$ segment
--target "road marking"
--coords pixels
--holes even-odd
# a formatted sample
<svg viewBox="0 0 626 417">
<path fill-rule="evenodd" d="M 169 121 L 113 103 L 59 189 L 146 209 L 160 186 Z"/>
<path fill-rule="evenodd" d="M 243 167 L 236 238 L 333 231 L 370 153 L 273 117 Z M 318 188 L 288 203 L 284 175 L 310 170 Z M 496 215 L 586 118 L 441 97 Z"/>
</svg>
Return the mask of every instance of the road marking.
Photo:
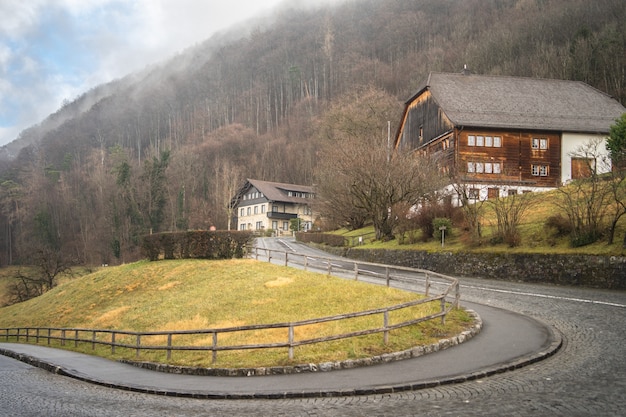
<svg viewBox="0 0 626 417">
<path fill-rule="evenodd" d="M 626 305 L 617 303 L 599 301 L 595 300 L 584 299 L 567 297 L 558 296 L 554 296 L 545 294 L 533 293 L 517 291 L 494 289 L 490 288 L 467 285 L 460 285 L 463 287 L 473 289 L 503 293 L 515 295 L 521 295 L 534 297 L 560 300 L 576 302 L 591 304 L 596 304 L 610 306 L 615 307 L 626 308 Z"/>
<path fill-rule="evenodd" d="M 293 252 L 297 252 L 294 248 L 285 241 L 281 239 L 278 239 L 278 242 L 286 247 L 291 251 Z"/>
</svg>

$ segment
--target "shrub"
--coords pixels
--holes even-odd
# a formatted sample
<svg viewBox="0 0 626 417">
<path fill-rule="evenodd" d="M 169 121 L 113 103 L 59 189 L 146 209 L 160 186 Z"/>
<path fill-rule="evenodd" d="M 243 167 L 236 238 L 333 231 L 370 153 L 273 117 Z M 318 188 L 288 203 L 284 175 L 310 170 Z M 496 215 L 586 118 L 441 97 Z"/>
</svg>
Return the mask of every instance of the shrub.
<svg viewBox="0 0 626 417">
<path fill-rule="evenodd" d="M 310 243 L 325 244 L 331 246 L 339 247 L 344 246 L 344 240 L 343 236 L 331 234 L 306 232 L 296 233 L 296 240 L 305 243 Z"/>
<path fill-rule="evenodd" d="M 245 231 L 185 231 L 187 232 L 160 233 L 144 236 L 142 245 L 146 257 L 152 261 L 158 260 L 162 253 L 165 259 L 187 259 L 191 258 L 212 259 L 221 259 L 240 258 L 244 256 L 246 245 L 252 240 L 252 233 Z"/>
<path fill-rule="evenodd" d="M 547 230 L 552 231 L 552 235 L 556 237 L 562 237 L 571 234 L 573 229 L 571 223 L 568 219 L 561 215 L 557 214 L 547 218 L 544 225 Z"/>
<path fill-rule="evenodd" d="M 443 227 L 445 227 L 445 236 L 451 236 L 452 228 L 452 223 L 451 219 L 438 217 L 438 218 L 433 219 L 432 224 L 433 228 L 433 232 L 432 236 L 436 239 L 440 241 L 442 237 L 442 230 L 439 230 Z"/>
</svg>

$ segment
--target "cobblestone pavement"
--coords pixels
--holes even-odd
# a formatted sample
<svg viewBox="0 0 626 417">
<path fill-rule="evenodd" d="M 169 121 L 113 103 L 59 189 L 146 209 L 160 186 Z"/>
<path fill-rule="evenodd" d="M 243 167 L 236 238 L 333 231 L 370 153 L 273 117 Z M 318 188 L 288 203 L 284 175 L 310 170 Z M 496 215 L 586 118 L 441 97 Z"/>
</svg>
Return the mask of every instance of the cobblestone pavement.
<svg viewBox="0 0 626 417">
<path fill-rule="evenodd" d="M 0 416 L 201 416 L 224 415 L 307 416 L 623 416 L 626 409 L 626 336 L 624 332 L 626 317 L 626 292 L 616 292 L 489 281 L 474 279 L 462 279 L 462 299 L 512 310 L 537 318 L 553 326 L 564 335 L 564 346 L 555 356 L 527 367 L 474 381 L 405 393 L 369 396 L 283 400 L 198 400 L 154 396 L 100 387 L 52 374 L 0 356 Z"/>
</svg>

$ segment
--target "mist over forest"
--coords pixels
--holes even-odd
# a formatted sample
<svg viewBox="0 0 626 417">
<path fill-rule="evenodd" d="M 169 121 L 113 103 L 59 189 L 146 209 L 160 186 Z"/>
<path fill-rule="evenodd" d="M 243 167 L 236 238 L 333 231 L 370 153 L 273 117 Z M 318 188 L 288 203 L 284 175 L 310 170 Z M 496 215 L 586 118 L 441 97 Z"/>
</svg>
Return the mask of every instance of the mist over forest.
<svg viewBox="0 0 626 417">
<path fill-rule="evenodd" d="M 227 228 L 227 203 L 245 178 L 313 185 L 318 152 L 332 104 L 357 91 L 373 87 L 396 102 L 398 119 L 404 102 L 419 88 L 430 72 L 460 72 L 464 66 L 479 74 L 580 80 L 626 103 L 626 2 L 620 0 L 349 0 L 334 6 L 286 7 L 270 18 L 213 37 L 159 64 L 86 92 L 37 125 L 22 132 L 16 141 L 0 149 L 1 203 L 0 265 L 25 263 L 37 249 L 53 250 L 81 264 L 125 263 L 140 258 L 140 238 L 147 233 L 193 229 Z M 380 126 L 381 138 L 386 137 L 387 125 Z M 399 120 L 392 120 L 393 131 Z"/>
</svg>

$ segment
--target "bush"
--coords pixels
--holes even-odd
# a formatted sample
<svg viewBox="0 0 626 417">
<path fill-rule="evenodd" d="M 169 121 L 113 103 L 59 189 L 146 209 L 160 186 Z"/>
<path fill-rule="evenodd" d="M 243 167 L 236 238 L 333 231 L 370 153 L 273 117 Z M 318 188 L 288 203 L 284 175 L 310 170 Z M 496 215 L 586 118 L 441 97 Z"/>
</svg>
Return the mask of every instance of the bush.
<svg viewBox="0 0 626 417">
<path fill-rule="evenodd" d="M 568 219 L 561 215 L 557 214 L 547 218 L 544 225 L 545 228 L 552 231 L 552 235 L 556 237 L 562 237 L 571 234 L 573 229 L 571 223 Z"/>
<path fill-rule="evenodd" d="M 152 261 L 158 260 L 162 253 L 165 259 L 188 259 L 192 258 L 209 259 L 221 259 L 240 258 L 244 256 L 246 245 L 252 240 L 252 233 L 245 231 L 186 231 L 188 232 L 160 233 L 144 236 L 142 245 L 146 257 Z"/>
<path fill-rule="evenodd" d="M 570 235 L 570 245 L 575 248 L 585 246 L 593 243 L 600 239 L 601 235 L 594 231 L 578 231 L 580 232 L 575 232 Z"/>
<path fill-rule="evenodd" d="M 451 236 L 452 228 L 452 223 L 451 219 L 447 218 L 436 218 L 432 220 L 433 232 L 432 236 L 437 240 L 441 241 L 442 235 L 442 230 L 439 228 L 445 227 L 445 236 L 447 237 Z"/>
<path fill-rule="evenodd" d="M 305 243 L 310 243 L 325 244 L 329 246 L 333 246 L 338 247 L 344 246 L 344 240 L 343 236 L 331 234 L 321 233 L 301 232 L 296 234 L 296 240 Z"/>
</svg>

